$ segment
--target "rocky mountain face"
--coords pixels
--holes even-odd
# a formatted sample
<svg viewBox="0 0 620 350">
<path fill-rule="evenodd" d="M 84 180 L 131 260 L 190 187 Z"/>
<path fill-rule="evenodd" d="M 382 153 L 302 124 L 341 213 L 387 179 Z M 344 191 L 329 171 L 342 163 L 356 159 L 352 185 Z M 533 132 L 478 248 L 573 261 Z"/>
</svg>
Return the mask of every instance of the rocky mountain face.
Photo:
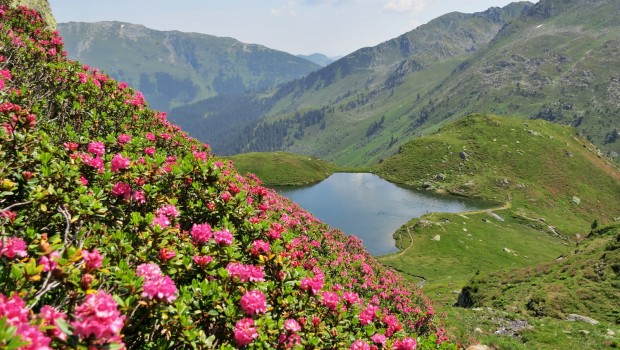
<svg viewBox="0 0 620 350">
<path fill-rule="evenodd" d="M 193 130 L 193 135 L 210 142 L 219 153 L 236 153 L 251 150 L 266 150 L 287 149 L 295 152 L 308 153 L 347 164 L 360 164 L 375 161 L 382 152 L 381 148 L 388 149 L 397 144 L 403 131 L 396 130 L 408 124 L 402 118 L 421 96 L 428 94 L 432 88 L 448 77 L 457 65 L 488 44 L 496 34 L 532 4 L 521 2 L 475 14 L 449 13 L 411 31 L 374 47 L 361 49 L 335 62 L 300 79 L 284 84 L 264 94 L 247 95 L 230 109 L 222 110 L 223 101 L 218 98 L 179 108 L 172 113 L 177 123 L 187 130 Z M 232 131 L 238 133 L 232 138 L 227 137 Z"/>
<path fill-rule="evenodd" d="M 542 0 L 535 4 L 520 2 L 474 14 L 451 13 L 440 17 L 410 32 L 374 47 L 361 49 L 301 79 L 281 85 L 269 94 L 248 96 L 231 110 L 245 119 L 232 122 L 239 134 L 234 143 L 224 136 L 232 131 L 226 127 L 220 131 L 223 120 L 230 120 L 230 113 L 220 113 L 221 100 L 207 102 L 177 110 L 177 122 L 198 137 L 212 143 L 221 153 L 284 150 L 314 155 L 345 165 L 365 165 L 375 163 L 395 153 L 401 145 L 414 137 L 431 133 L 443 124 L 475 112 L 517 116 L 530 119 L 542 119 L 574 126 L 604 153 L 614 157 L 620 152 L 620 125 L 618 120 L 620 89 L 620 60 L 617 54 L 620 48 L 620 3 L 611 0 L 585 1 Z M 245 113 L 241 106 L 251 108 L 252 113 Z"/>
<path fill-rule="evenodd" d="M 569 1 L 543 0 L 523 13 L 520 18 L 501 31 L 488 47 L 462 63 L 450 78 L 440 84 L 428 98 L 433 100 L 433 113 L 427 125 L 440 123 L 442 119 L 458 117 L 464 113 L 479 111 L 514 115 L 572 125 L 610 155 L 616 155 L 620 150 L 620 145 L 617 141 L 620 123 L 618 119 L 620 88 L 618 72 L 620 68 L 620 58 L 617 53 L 620 48 L 620 4 L 615 1 Z"/>
<path fill-rule="evenodd" d="M 316 64 L 290 54 L 258 45 L 242 43 L 234 39 L 217 37 L 203 34 L 153 30 L 140 25 L 116 22 L 80 23 L 59 23 L 58 28 L 65 43 L 69 57 L 99 68 L 119 80 L 124 81 L 139 89 L 144 93 L 152 107 L 166 111 L 176 106 L 186 104 L 212 96 L 238 94 L 251 90 L 262 89 L 303 76 L 321 67 Z"/>
</svg>

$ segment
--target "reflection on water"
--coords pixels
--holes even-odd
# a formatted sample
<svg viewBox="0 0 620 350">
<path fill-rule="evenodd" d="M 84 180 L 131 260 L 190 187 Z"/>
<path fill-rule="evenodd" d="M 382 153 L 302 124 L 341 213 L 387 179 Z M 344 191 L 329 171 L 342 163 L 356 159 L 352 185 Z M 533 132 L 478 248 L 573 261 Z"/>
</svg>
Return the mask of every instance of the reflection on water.
<svg viewBox="0 0 620 350">
<path fill-rule="evenodd" d="M 393 252 L 397 250 L 392 234 L 401 226 L 412 218 L 421 216 L 430 212 L 458 212 L 481 209 L 485 204 L 458 197 L 448 196 L 440 196 L 401 187 L 382 179 L 374 174 L 364 173 L 336 173 L 325 180 L 315 185 L 299 187 L 280 187 L 275 189 L 281 194 L 291 199 L 323 221 L 332 227 L 337 228 L 348 234 L 353 234 L 362 239 L 366 248 L 374 255 L 381 255 Z"/>
</svg>

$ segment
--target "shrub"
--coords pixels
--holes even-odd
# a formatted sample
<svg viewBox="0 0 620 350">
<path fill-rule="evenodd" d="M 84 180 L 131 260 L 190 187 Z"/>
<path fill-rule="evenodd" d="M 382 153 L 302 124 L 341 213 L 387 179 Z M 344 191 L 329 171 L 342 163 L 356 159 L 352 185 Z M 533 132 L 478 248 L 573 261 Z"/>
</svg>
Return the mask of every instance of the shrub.
<svg viewBox="0 0 620 350">
<path fill-rule="evenodd" d="M 47 31 L 38 13 L 23 7 L 10 8 L 7 0 L 0 0 L 0 295 L 0 346 L 10 349 L 85 348 L 289 348 L 293 347 L 348 348 L 454 348 L 434 321 L 434 310 L 422 293 L 391 270 L 387 270 L 368 254 L 359 240 L 330 229 L 295 204 L 263 187 L 255 176 L 241 177 L 230 164 L 214 159 L 209 149 L 167 122 L 165 114 L 148 109 L 142 94 L 96 70 L 66 59 L 59 33 Z"/>
</svg>

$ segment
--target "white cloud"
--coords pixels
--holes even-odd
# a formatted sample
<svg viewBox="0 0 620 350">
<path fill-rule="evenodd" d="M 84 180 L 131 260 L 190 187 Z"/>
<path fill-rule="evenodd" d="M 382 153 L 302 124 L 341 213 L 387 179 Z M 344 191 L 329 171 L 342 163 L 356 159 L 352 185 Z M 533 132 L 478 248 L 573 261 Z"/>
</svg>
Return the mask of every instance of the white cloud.
<svg viewBox="0 0 620 350">
<path fill-rule="evenodd" d="M 287 4 L 279 8 L 275 8 L 271 9 L 271 13 L 274 15 L 278 16 L 283 14 L 287 14 L 293 17 L 297 17 L 297 0 L 289 0 Z"/>
<path fill-rule="evenodd" d="M 427 0 L 391 0 L 383 6 L 384 9 L 389 10 L 400 12 L 406 12 L 419 13 L 423 11 L 427 4 Z"/>
</svg>

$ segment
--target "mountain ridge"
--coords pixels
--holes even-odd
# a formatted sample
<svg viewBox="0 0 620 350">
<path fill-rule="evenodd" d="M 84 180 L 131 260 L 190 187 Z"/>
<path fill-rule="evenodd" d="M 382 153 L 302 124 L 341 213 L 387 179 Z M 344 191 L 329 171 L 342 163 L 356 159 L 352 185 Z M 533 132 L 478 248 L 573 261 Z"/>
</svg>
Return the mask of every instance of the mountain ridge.
<svg viewBox="0 0 620 350">
<path fill-rule="evenodd" d="M 298 153 L 310 154 L 346 165 L 360 165 L 379 160 L 376 155 L 361 160 L 343 161 L 337 153 L 348 152 L 344 147 L 363 147 L 368 142 L 364 139 L 365 129 L 374 121 L 371 117 L 381 119 L 381 112 L 366 110 L 372 99 L 390 99 L 395 87 L 402 85 L 407 76 L 416 74 L 416 86 L 409 84 L 413 92 L 401 90 L 396 103 L 404 103 L 410 93 L 427 94 L 429 76 L 446 76 L 455 66 L 453 61 L 459 55 L 469 55 L 483 42 L 488 42 L 503 25 L 519 14 L 530 3 L 522 2 L 509 5 L 502 9 L 492 9 L 474 14 L 453 13 L 442 16 L 396 38 L 391 39 L 371 48 L 362 48 L 309 75 L 260 94 L 248 95 L 238 102 L 237 106 L 248 105 L 248 114 L 240 110 L 235 114 L 251 116 L 245 120 L 234 120 L 235 128 L 245 130 L 234 138 L 236 142 L 230 144 L 224 136 L 230 134 L 233 128 L 224 127 L 219 135 L 218 129 L 224 120 L 233 120 L 234 116 L 219 113 L 217 99 L 203 101 L 173 110 L 170 116 L 183 128 L 194 131 L 195 136 L 209 142 L 222 154 L 236 153 L 253 150 L 266 151 L 285 149 Z M 286 121 L 305 113 L 323 113 L 330 109 L 330 115 L 323 115 L 327 130 L 321 121 L 318 129 L 301 121 Z M 342 122 L 336 128 L 353 130 L 354 135 L 335 136 L 331 135 L 321 138 L 319 131 L 329 130 L 329 121 L 334 118 L 340 118 Z M 400 118 L 396 111 L 390 111 L 386 124 L 395 124 L 394 119 Z M 318 138 L 321 144 L 330 145 L 320 149 L 313 149 L 309 142 Z M 273 137 L 270 133 L 284 133 L 284 138 Z M 312 132 L 302 137 L 305 128 Z M 396 141 L 388 139 L 391 148 Z M 357 117 L 352 119 L 351 112 L 356 112 Z M 279 120 L 290 124 L 284 126 Z"/>
<path fill-rule="evenodd" d="M 59 23 L 58 28 L 64 40 L 70 58 L 79 60 L 102 69 L 117 79 L 124 80 L 140 89 L 149 99 L 155 108 L 168 111 L 176 105 L 189 103 L 209 96 L 239 94 L 248 90 L 261 89 L 304 75 L 321 66 L 281 51 L 270 49 L 261 45 L 243 43 L 233 38 L 221 37 L 205 34 L 174 31 L 158 31 L 141 25 L 115 21 L 105 21 L 93 23 L 77 22 Z"/>
</svg>

